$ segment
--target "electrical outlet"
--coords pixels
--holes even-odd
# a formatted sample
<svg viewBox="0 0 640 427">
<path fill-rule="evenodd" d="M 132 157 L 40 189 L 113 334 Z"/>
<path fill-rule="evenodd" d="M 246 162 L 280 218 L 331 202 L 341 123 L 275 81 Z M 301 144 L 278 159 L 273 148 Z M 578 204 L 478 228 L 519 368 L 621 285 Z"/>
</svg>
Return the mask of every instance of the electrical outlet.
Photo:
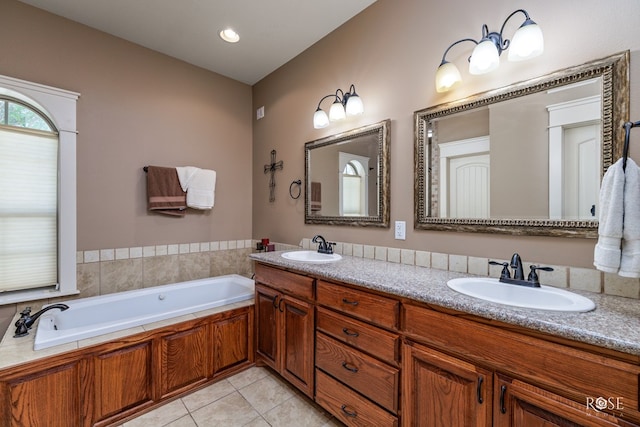
<svg viewBox="0 0 640 427">
<path fill-rule="evenodd" d="M 265 114 L 265 110 L 263 105 L 256 110 L 256 116 L 257 120 L 259 120 L 263 118 Z"/>
<path fill-rule="evenodd" d="M 395 221 L 395 239 L 398 240 L 405 240 L 406 238 L 406 222 L 404 221 Z"/>
</svg>

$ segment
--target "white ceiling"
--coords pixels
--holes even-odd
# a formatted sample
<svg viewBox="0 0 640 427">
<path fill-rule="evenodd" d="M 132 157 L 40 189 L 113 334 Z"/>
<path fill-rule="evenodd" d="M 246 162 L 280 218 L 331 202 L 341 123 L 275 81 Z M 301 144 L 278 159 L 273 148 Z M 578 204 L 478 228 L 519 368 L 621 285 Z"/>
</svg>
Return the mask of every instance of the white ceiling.
<svg viewBox="0 0 640 427">
<path fill-rule="evenodd" d="M 377 0 L 97 0 L 19 0 L 24 3 L 40 8 L 143 46 L 245 83 L 252 85 L 293 58 Z M 241 37 L 239 43 L 231 44 L 222 41 L 217 34 L 226 26 L 234 28 Z"/>
</svg>

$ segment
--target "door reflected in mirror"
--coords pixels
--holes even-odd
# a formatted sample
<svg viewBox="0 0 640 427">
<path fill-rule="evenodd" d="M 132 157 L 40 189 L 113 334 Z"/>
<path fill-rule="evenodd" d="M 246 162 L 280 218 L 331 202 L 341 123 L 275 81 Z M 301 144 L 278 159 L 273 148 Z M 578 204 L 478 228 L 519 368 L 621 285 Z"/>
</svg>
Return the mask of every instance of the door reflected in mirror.
<svg viewBox="0 0 640 427">
<path fill-rule="evenodd" d="M 389 227 L 389 158 L 390 120 L 382 122 L 305 143 L 305 170 L 306 180 L 305 203 L 305 224 L 322 224 Z"/>
</svg>

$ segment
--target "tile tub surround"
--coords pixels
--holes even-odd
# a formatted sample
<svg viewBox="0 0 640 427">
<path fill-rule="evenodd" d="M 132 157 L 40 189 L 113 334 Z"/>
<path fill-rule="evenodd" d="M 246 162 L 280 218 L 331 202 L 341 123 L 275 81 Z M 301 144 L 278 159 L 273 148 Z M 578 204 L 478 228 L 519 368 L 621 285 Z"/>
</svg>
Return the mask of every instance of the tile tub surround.
<svg viewBox="0 0 640 427">
<path fill-rule="evenodd" d="M 322 278 L 350 283 L 412 300 L 428 303 L 489 319 L 515 325 L 533 330 L 630 354 L 640 356 L 640 304 L 634 299 L 579 290 L 573 291 L 589 298 L 595 302 L 597 309 L 586 313 L 568 313 L 516 308 L 480 300 L 455 292 L 446 286 L 447 281 L 454 278 L 467 277 L 471 274 L 419 266 L 345 255 L 337 262 L 325 264 L 312 264 L 287 260 L 280 256 L 282 252 L 252 253 L 250 258 L 264 263 L 287 268 Z"/>
<path fill-rule="evenodd" d="M 229 274 L 238 274 L 249 277 L 252 273 L 252 265 L 248 257 L 255 245 L 251 239 L 241 240 L 177 244 L 83 251 L 77 252 L 77 280 L 80 297 L 88 297 L 185 281 Z"/>
</svg>

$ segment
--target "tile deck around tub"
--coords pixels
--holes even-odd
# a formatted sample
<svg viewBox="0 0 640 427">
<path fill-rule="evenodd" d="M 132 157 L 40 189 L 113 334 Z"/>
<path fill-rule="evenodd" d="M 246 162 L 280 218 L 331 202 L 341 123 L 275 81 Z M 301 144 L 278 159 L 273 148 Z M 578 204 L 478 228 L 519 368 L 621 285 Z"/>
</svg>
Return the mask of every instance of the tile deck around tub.
<svg viewBox="0 0 640 427">
<path fill-rule="evenodd" d="M 265 367 L 253 367 L 247 370 L 168 403 L 123 424 L 119 427 L 234 427 L 238 426 L 267 427 L 338 427 L 344 425 Z"/>
</svg>

